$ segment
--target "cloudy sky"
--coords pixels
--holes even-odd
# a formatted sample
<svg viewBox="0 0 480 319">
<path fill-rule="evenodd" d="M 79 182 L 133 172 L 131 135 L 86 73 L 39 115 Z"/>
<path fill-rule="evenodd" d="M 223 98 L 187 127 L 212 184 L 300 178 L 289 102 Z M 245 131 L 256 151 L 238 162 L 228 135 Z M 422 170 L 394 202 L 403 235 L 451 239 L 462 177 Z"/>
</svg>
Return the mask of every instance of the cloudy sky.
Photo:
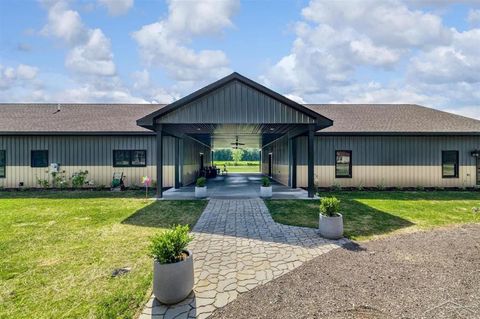
<svg viewBox="0 0 480 319">
<path fill-rule="evenodd" d="M 67 0 L 19 1 L 0 1 L 0 102 L 102 102 L 167 103 L 234 71 L 260 82 L 297 101 L 311 103 L 416 103 L 480 119 L 480 0 L 458 2 L 445 0 L 407 1 L 323 1 L 319 0 L 265 1 L 211 0 L 206 1 L 152 0 L 99 0 L 93 1 Z"/>
</svg>

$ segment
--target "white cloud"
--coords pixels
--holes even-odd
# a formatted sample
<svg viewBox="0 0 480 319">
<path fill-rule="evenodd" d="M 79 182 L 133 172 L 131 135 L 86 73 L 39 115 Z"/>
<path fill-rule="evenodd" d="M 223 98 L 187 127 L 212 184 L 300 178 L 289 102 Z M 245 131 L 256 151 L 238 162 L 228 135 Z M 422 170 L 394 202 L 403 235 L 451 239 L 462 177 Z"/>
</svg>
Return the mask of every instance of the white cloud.
<svg viewBox="0 0 480 319">
<path fill-rule="evenodd" d="M 117 16 L 122 15 L 126 13 L 133 7 L 134 1 L 132 0 L 98 0 L 100 4 L 104 5 L 107 9 L 110 15 L 115 16 Z"/>
<path fill-rule="evenodd" d="M 27 85 L 35 79 L 38 73 L 38 69 L 39 68 L 23 64 L 20 64 L 16 67 L 5 67 L 0 64 L 0 90 L 7 90 L 12 88 L 18 85 Z"/>
<path fill-rule="evenodd" d="M 313 0 L 302 11 L 303 20 L 296 23 L 294 31 L 296 38 L 292 44 L 291 51 L 268 68 L 260 78 L 267 85 L 284 93 L 288 96 L 298 96 L 310 103 L 417 103 L 444 109 L 456 109 L 475 114 L 471 111 L 476 105 L 480 109 L 480 73 L 480 29 L 473 29 L 461 32 L 445 26 L 440 16 L 433 13 L 409 8 L 406 3 L 394 0 L 382 1 L 352 1 L 346 7 L 344 2 Z"/>
<path fill-rule="evenodd" d="M 88 41 L 84 44 L 75 46 L 68 54 L 65 63 L 68 68 L 80 74 L 91 74 L 105 76 L 114 76 L 116 71 L 110 46 L 110 40 L 106 37 L 100 29 L 89 30 Z"/>
<path fill-rule="evenodd" d="M 63 1 L 59 1 L 55 2 L 51 1 L 52 2 L 44 2 L 48 9 L 48 21 L 42 30 L 42 34 L 49 35 L 62 39 L 70 45 L 74 45 L 85 40 L 86 34 L 86 29 L 81 20 L 79 13 L 68 8 L 68 4 Z"/>
<path fill-rule="evenodd" d="M 206 1 L 190 2 L 175 0 L 169 0 L 169 17 L 158 22 L 146 25 L 131 35 L 139 45 L 141 55 L 147 64 L 164 68 L 169 76 L 176 81 L 185 81 L 189 82 L 204 81 L 223 76 L 230 72 L 228 58 L 222 50 L 201 50 L 197 51 L 187 46 L 194 37 L 212 35 L 220 33 L 224 28 L 232 26 L 231 18 L 238 8 L 238 0 L 217 1 L 211 0 Z"/>
<path fill-rule="evenodd" d="M 455 32 L 452 43 L 447 46 L 440 46 L 427 51 L 412 59 L 412 63 L 410 67 L 409 74 L 412 80 L 421 80 L 428 83 L 452 83 L 457 82 L 480 83 L 480 29 L 473 29 L 465 32 Z"/>
<path fill-rule="evenodd" d="M 480 26 L 480 9 L 474 10 L 476 9 L 470 9 L 468 15 L 467 20 L 471 26 Z"/>
<path fill-rule="evenodd" d="M 48 11 L 48 21 L 42 32 L 60 39 L 70 48 L 66 58 L 65 65 L 68 69 L 80 75 L 103 76 L 114 76 L 116 73 L 115 65 L 113 61 L 113 55 L 111 51 L 110 41 L 100 29 L 92 29 L 88 28 L 84 25 L 78 12 L 70 9 L 67 2 L 60 0 L 46 3 Z"/>
</svg>

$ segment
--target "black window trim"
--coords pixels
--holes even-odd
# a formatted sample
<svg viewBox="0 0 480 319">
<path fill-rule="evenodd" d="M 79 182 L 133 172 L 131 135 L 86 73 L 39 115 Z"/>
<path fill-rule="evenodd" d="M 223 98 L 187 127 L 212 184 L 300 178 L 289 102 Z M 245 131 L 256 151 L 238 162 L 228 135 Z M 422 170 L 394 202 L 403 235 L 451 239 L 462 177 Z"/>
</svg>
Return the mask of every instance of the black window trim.
<svg viewBox="0 0 480 319">
<path fill-rule="evenodd" d="M 459 158 L 459 151 L 457 150 L 442 150 L 441 153 L 441 162 L 442 178 L 446 179 L 455 178 L 459 178 L 459 165 L 460 167 Z M 443 167 L 444 163 L 444 153 L 446 153 L 447 152 L 455 152 L 456 154 L 456 164 L 454 170 L 454 175 L 452 176 L 448 175 L 444 175 Z"/>
<path fill-rule="evenodd" d="M 146 167 L 147 165 L 147 150 L 145 149 L 136 149 L 132 150 L 128 149 L 114 149 L 113 152 L 113 167 Z M 116 152 L 119 152 L 117 151 L 128 152 L 129 154 L 129 163 L 126 165 L 117 165 L 116 162 Z M 132 164 L 132 159 L 134 151 L 135 152 L 144 152 L 145 154 L 145 164 L 139 164 L 141 165 L 136 164 Z"/>
<path fill-rule="evenodd" d="M 0 153 L 3 153 L 4 155 L 4 163 L 3 168 L 4 168 L 3 172 L 4 171 L 3 175 L 0 175 L 0 178 L 6 178 L 6 169 L 7 165 L 6 150 L 0 150 Z"/>
<path fill-rule="evenodd" d="M 335 154 L 334 152 L 335 158 L 335 178 L 352 178 L 353 173 L 352 170 L 352 150 L 335 150 Z M 338 175 L 337 172 L 337 152 L 344 152 L 349 153 L 350 160 L 349 163 L 349 174 L 347 175 Z"/>
<path fill-rule="evenodd" d="M 31 168 L 45 168 L 49 166 L 49 151 L 44 149 L 39 149 L 41 150 L 31 150 L 30 163 Z M 34 166 L 33 160 L 33 156 L 34 152 L 45 152 L 46 154 L 46 165 L 44 166 L 40 166 L 36 165 Z"/>
</svg>

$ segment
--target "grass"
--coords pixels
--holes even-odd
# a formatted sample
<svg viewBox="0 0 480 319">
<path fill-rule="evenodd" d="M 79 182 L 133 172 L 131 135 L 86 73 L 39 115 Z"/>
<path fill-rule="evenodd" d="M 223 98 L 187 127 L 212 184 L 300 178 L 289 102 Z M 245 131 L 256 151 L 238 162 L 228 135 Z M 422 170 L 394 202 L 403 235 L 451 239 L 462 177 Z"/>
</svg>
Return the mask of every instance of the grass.
<svg viewBox="0 0 480 319">
<path fill-rule="evenodd" d="M 356 240 L 366 240 L 398 232 L 430 229 L 436 227 L 458 224 L 480 222 L 480 215 L 472 212 L 472 207 L 480 207 L 480 192 L 450 192 L 345 192 L 325 193 L 321 196 L 335 196 L 341 200 L 341 211 L 344 217 L 344 228 L 346 237 Z M 308 201 L 294 200 L 267 200 L 266 203 L 275 221 L 283 224 L 318 228 L 319 203 L 317 200 Z"/>
<path fill-rule="evenodd" d="M 260 172 L 260 165 L 258 161 L 240 161 L 236 163 L 232 161 L 215 161 L 214 164 L 215 165 L 223 171 L 223 167 L 225 163 L 226 164 L 228 172 L 231 173 L 256 173 Z"/>
<path fill-rule="evenodd" d="M 149 237 L 173 224 L 187 224 L 193 226 L 206 205 L 206 201 L 163 201 L 153 202 L 142 198 L 143 192 L 46 192 L 28 192 L 0 193 L 0 318 L 132 318 L 142 307 L 148 298 L 151 284 L 152 261 L 147 255 Z M 111 274 L 114 268 L 131 267 L 131 273 L 112 279 Z"/>
</svg>

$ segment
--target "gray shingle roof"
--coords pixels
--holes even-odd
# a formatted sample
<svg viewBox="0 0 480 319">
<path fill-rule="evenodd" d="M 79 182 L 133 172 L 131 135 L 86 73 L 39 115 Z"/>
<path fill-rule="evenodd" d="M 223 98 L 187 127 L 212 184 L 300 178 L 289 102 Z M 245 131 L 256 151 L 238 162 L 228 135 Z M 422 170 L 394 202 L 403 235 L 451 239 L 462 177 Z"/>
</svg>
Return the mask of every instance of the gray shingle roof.
<svg viewBox="0 0 480 319">
<path fill-rule="evenodd" d="M 29 133 L 82 133 L 143 134 L 152 132 L 137 125 L 135 121 L 161 108 L 164 104 L 61 104 L 60 112 L 57 112 L 57 104 L 0 104 L 0 133 L 13 134 L 22 132 Z M 417 105 L 357 104 L 308 104 L 304 106 L 334 121 L 334 125 L 318 132 L 322 134 L 335 134 L 339 133 L 354 134 L 411 133 L 426 134 L 449 133 L 469 133 L 480 134 L 480 121 L 473 119 Z"/>
<path fill-rule="evenodd" d="M 44 133 L 48 132 L 55 133 L 93 133 L 97 132 L 108 133 L 146 133 L 151 131 L 136 125 L 136 120 L 163 107 L 163 105 L 153 104 L 61 104 L 59 113 L 57 109 L 58 104 L 0 104 L 0 132 L 37 132 Z"/>
<path fill-rule="evenodd" d="M 480 121 L 474 119 L 461 116 L 418 105 L 406 104 L 307 104 L 305 106 L 329 118 L 334 121 L 334 125 L 319 132 L 324 134 L 347 133 L 362 133 L 366 134 L 393 133 L 426 134 L 449 133 L 469 133 L 480 134 Z"/>
</svg>

